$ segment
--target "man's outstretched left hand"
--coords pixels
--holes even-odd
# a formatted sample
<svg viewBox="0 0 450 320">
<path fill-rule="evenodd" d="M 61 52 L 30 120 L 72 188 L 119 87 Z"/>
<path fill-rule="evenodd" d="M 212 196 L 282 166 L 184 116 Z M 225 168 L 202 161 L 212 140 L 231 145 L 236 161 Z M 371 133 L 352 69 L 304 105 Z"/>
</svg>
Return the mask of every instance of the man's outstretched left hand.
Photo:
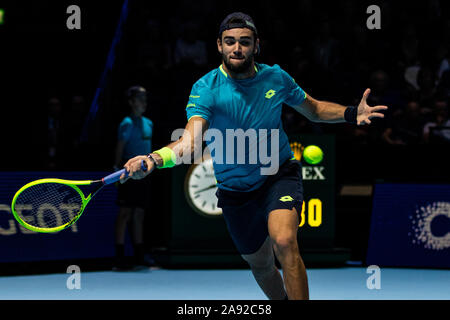
<svg viewBox="0 0 450 320">
<path fill-rule="evenodd" d="M 367 103 L 367 99 L 371 91 L 370 89 L 366 89 L 361 100 L 360 104 L 358 105 L 357 116 L 357 125 L 371 124 L 371 119 L 374 118 L 384 118 L 384 114 L 379 111 L 387 110 L 388 108 L 387 106 L 383 106 L 379 105 L 379 106 L 370 107 Z"/>
</svg>

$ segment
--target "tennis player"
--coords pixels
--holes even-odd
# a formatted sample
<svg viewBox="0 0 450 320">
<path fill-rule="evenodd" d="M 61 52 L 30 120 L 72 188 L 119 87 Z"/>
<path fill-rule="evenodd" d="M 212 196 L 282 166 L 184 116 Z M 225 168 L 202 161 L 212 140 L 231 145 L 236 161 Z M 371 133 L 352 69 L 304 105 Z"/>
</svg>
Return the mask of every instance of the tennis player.
<svg viewBox="0 0 450 320">
<path fill-rule="evenodd" d="M 259 159 L 256 163 L 250 161 L 251 145 L 245 151 L 245 163 L 234 161 L 225 161 L 226 154 L 219 155 L 211 150 L 218 189 L 218 206 L 222 208 L 224 218 L 231 236 L 243 259 L 247 261 L 258 284 L 269 299 L 309 299 L 307 273 L 298 248 L 297 234 L 303 199 L 303 192 L 300 162 L 293 159 L 287 136 L 282 128 L 281 113 L 283 103 L 289 105 L 312 121 L 333 123 L 348 122 L 360 125 L 370 124 L 372 118 L 382 118 L 386 106 L 369 107 L 366 102 L 370 89 L 365 90 L 359 106 L 344 106 L 329 102 L 316 100 L 304 92 L 291 76 L 277 65 L 271 66 L 254 62 L 259 50 L 258 32 L 252 18 L 238 11 L 227 16 L 221 24 L 217 41 L 217 48 L 222 57 L 222 64 L 201 78 L 193 85 L 186 109 L 188 122 L 181 138 L 165 147 L 150 154 L 132 158 L 124 166 L 132 179 L 142 179 L 151 173 L 153 169 L 171 167 L 180 163 L 180 159 L 193 154 L 200 148 L 203 135 L 207 130 L 216 129 L 226 135 L 229 130 L 241 130 L 255 129 L 258 134 L 261 128 L 270 133 L 257 136 L 258 145 L 266 143 L 267 150 L 271 150 L 274 128 L 278 134 L 276 155 L 279 165 L 270 175 L 261 174 L 260 169 L 268 165 Z M 274 261 L 274 253 L 282 266 L 283 278 L 279 273 Z M 146 161 L 148 170 L 144 172 L 141 168 L 142 159 Z M 127 181 L 123 174 L 121 182 Z M 225 138 L 223 144 L 230 142 Z"/>
</svg>

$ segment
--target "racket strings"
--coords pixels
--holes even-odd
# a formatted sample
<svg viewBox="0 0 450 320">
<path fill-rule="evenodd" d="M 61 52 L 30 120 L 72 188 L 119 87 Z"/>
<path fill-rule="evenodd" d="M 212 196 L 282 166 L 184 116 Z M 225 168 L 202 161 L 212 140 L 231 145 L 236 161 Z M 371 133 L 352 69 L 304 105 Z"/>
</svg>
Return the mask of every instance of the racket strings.
<svg viewBox="0 0 450 320">
<path fill-rule="evenodd" d="M 26 223 L 33 226 L 41 228 L 52 228 L 61 226 L 73 220 L 81 210 L 83 202 L 80 194 L 73 188 L 67 185 L 56 183 L 42 183 L 24 189 L 16 199 L 15 210 L 21 219 Z"/>
</svg>

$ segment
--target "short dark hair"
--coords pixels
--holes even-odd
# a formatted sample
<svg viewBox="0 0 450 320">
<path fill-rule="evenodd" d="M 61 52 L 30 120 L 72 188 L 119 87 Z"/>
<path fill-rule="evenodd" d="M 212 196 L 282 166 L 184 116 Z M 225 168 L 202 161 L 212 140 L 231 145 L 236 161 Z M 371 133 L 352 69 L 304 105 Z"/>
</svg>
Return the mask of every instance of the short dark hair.
<svg viewBox="0 0 450 320">
<path fill-rule="evenodd" d="M 137 85 L 138 86 L 133 86 L 129 88 L 128 89 L 126 92 L 126 97 L 129 99 L 135 98 L 135 97 L 147 95 L 147 92 L 145 88 Z"/>
<path fill-rule="evenodd" d="M 258 33 L 255 25 L 252 18 L 248 15 L 244 13 L 240 12 L 235 12 L 230 14 L 224 19 L 220 25 L 218 37 L 221 40 L 223 31 L 235 28 L 247 28 L 253 31 L 255 37 L 255 41 L 258 37 Z"/>
</svg>

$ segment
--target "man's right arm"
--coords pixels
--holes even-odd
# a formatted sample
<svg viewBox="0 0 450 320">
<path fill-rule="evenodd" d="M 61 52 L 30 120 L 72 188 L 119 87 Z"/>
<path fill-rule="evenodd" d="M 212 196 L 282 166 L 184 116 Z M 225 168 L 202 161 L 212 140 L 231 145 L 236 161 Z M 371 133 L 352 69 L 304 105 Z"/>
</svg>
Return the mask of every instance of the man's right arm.
<svg viewBox="0 0 450 320">
<path fill-rule="evenodd" d="M 194 155 L 200 151 L 202 147 L 202 138 L 204 133 L 208 127 L 208 121 L 199 116 L 195 116 L 190 118 L 184 130 L 183 134 L 180 139 L 169 144 L 170 145 L 165 146 L 170 149 L 174 152 L 177 159 L 185 158 L 190 157 L 191 161 L 193 159 Z M 163 166 L 163 160 L 160 154 L 156 153 L 151 153 L 151 155 L 156 161 L 158 167 Z"/>
<path fill-rule="evenodd" d="M 164 148 L 175 156 L 176 160 L 176 164 L 181 164 L 180 159 L 190 157 L 191 160 L 197 152 L 202 150 L 203 134 L 207 129 L 209 125 L 208 121 L 199 116 L 194 116 L 189 119 L 182 135 L 178 140 L 171 143 Z M 130 177 L 134 179 L 142 179 L 153 171 L 155 167 L 154 163 L 150 160 L 148 156 L 142 155 L 130 159 L 124 166 L 128 172 Z M 157 167 L 165 167 L 165 158 L 157 151 L 150 154 L 155 161 Z M 143 159 L 145 161 L 148 169 L 145 172 L 141 170 L 141 163 Z M 122 183 L 127 180 L 121 178 Z"/>
</svg>

